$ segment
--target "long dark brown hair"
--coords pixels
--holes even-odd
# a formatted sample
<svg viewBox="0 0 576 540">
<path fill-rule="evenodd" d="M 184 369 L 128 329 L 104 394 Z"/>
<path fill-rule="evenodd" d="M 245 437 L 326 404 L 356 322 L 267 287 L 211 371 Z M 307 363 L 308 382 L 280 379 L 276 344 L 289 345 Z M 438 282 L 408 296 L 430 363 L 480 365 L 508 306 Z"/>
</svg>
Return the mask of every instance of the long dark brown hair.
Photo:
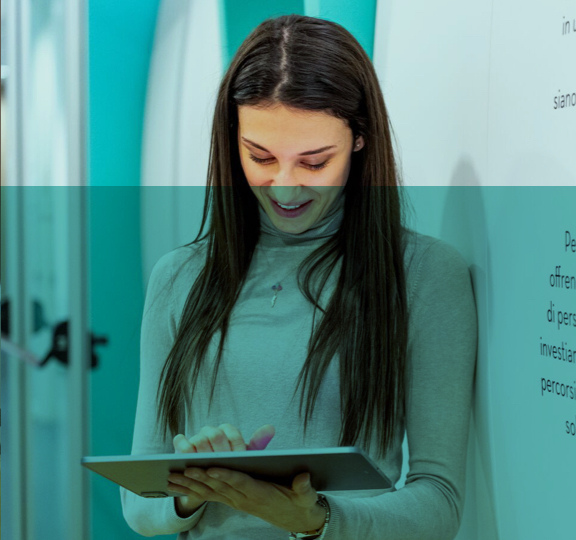
<svg viewBox="0 0 576 540">
<path fill-rule="evenodd" d="M 361 151 L 352 153 L 350 173 L 345 189 L 344 217 L 338 232 L 301 262 L 298 272 L 298 285 L 305 298 L 323 313 L 311 336 L 307 356 L 293 392 L 301 386 L 300 414 L 305 403 L 304 430 L 312 416 L 323 375 L 336 354 L 339 358 L 342 421 L 339 445 L 355 445 L 360 438 L 367 448 L 373 430 L 377 429 L 379 454 L 383 456 L 390 447 L 404 414 L 407 322 L 403 229 L 398 174 L 393 152 L 389 120 L 375 71 L 365 51 L 349 32 L 334 22 L 291 14 L 262 22 L 240 46 L 220 85 L 213 122 L 206 197 L 200 232 L 192 244 L 206 241 L 206 261 L 187 298 L 175 340 L 160 377 L 158 423 L 165 433 L 178 434 L 183 410 L 190 405 L 210 341 L 217 332 L 221 332 L 212 377 L 211 404 L 231 314 L 247 275 L 260 233 L 259 205 L 247 182 L 240 161 L 238 145 L 238 105 L 282 104 L 295 109 L 325 112 L 345 121 L 355 137 L 362 135 L 366 144 Z M 339 259 L 342 267 L 328 306 L 324 309 L 317 303 L 323 285 Z M 319 283 L 321 288 L 312 290 L 311 283 Z M 209 216 L 208 231 L 203 233 Z"/>
</svg>

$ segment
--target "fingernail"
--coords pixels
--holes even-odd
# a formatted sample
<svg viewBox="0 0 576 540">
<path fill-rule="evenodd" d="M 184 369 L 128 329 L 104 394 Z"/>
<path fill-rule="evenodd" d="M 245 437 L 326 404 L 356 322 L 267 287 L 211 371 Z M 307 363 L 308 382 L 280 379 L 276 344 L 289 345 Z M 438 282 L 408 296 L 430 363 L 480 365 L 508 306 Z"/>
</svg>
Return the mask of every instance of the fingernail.
<svg viewBox="0 0 576 540">
<path fill-rule="evenodd" d="M 219 478 L 219 474 L 216 472 L 211 472 L 207 473 L 209 477 L 216 479 L 218 479 Z"/>
<path fill-rule="evenodd" d="M 199 478 L 199 474 L 198 471 L 194 470 L 188 470 L 185 472 L 185 476 L 192 478 L 198 479 Z"/>
<path fill-rule="evenodd" d="M 255 450 L 264 450 L 270 442 L 274 435 L 265 435 L 255 441 L 254 440 L 253 447 Z"/>
</svg>

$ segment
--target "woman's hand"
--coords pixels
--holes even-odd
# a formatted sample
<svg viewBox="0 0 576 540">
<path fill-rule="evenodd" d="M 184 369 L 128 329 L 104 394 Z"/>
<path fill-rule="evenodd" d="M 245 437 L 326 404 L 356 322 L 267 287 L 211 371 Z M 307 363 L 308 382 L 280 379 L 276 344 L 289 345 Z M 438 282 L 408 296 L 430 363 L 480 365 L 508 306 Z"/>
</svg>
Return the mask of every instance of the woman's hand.
<svg viewBox="0 0 576 540">
<path fill-rule="evenodd" d="M 199 433 L 188 440 L 182 433 L 175 436 L 173 441 L 175 453 L 217 452 L 255 450 L 261 450 L 265 448 L 273 437 L 275 433 L 274 427 L 270 425 L 265 425 L 258 429 L 252 436 L 250 442 L 246 445 L 240 431 L 230 424 L 222 424 L 217 428 L 206 426 Z M 169 478 L 168 489 L 185 494 L 175 499 L 176 510 L 180 517 L 188 517 L 205 502 L 207 501 L 198 490 L 194 490 L 195 483 L 185 476 L 173 474 Z M 174 484 L 171 480 L 176 480 Z"/>
<path fill-rule="evenodd" d="M 317 494 L 310 484 L 309 473 L 302 473 L 293 480 L 291 489 L 274 483 L 257 480 L 246 474 L 228 469 L 212 468 L 205 470 L 198 468 L 188 468 L 183 475 L 170 474 L 170 480 L 186 485 L 200 499 L 226 504 L 235 509 L 251 514 L 287 531 L 301 532 L 315 530 L 321 527 L 325 521 L 326 509 L 316 504 Z"/>
<path fill-rule="evenodd" d="M 192 467 L 186 469 L 183 474 L 173 473 L 169 476 L 169 489 L 186 495 L 176 498 L 177 512 L 185 518 L 206 501 L 219 502 L 241 511 L 251 514 L 285 530 L 299 532 L 319 529 L 325 521 L 325 509 L 316 504 L 317 494 L 310 484 L 309 473 L 303 473 L 294 478 L 291 489 L 274 483 L 257 480 L 246 474 L 236 471 L 218 468 L 205 469 Z M 270 425 L 261 426 L 252 436 L 247 446 L 240 432 L 231 424 L 223 424 L 217 428 L 205 427 L 195 436 L 188 440 L 182 435 L 178 435 L 173 439 L 176 452 L 213 452 L 255 450 L 263 450 L 274 436 L 274 428 Z"/>
</svg>

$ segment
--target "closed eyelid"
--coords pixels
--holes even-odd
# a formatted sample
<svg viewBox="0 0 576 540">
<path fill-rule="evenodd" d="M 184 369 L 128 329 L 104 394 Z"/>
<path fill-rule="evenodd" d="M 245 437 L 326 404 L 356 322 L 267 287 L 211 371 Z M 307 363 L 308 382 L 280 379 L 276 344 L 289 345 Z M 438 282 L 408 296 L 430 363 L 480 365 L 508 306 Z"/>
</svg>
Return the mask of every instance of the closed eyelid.
<svg viewBox="0 0 576 540">
<path fill-rule="evenodd" d="M 308 169 L 314 171 L 318 171 L 325 168 L 330 162 L 330 158 L 326 158 L 323 162 L 315 164 L 303 162 L 301 163 Z M 274 158 L 259 158 L 250 153 L 249 158 L 256 163 L 266 166 L 270 164 L 269 162 L 274 160 Z"/>
<path fill-rule="evenodd" d="M 300 153 L 298 156 L 303 156 L 303 157 L 311 155 L 317 155 L 332 149 L 337 149 L 337 145 L 328 145 L 330 146 L 325 146 L 321 148 Z M 244 146 L 250 150 L 250 146 L 267 153 L 271 153 L 268 150 L 261 146 L 248 139 L 241 137 Z"/>
<path fill-rule="evenodd" d="M 315 155 L 311 157 L 318 158 L 322 161 L 319 163 L 310 163 L 306 161 L 303 161 L 305 164 L 313 166 L 318 165 L 324 163 L 333 158 L 333 153 L 329 153 L 324 155 Z M 276 159 L 274 156 L 262 157 L 255 155 L 254 151 L 250 148 L 246 147 L 250 155 L 251 159 L 264 160 L 266 161 Z M 301 156 L 301 159 L 306 160 L 306 156 Z M 300 156 L 297 157 L 300 159 Z"/>
<path fill-rule="evenodd" d="M 273 157 L 268 157 L 262 158 L 250 152 L 249 155 L 250 159 L 258 161 L 268 161 L 275 160 L 276 158 L 272 156 Z M 328 156 L 318 163 L 309 163 L 306 161 L 302 161 L 300 162 L 306 165 L 314 166 L 326 163 L 332 158 Z"/>
</svg>

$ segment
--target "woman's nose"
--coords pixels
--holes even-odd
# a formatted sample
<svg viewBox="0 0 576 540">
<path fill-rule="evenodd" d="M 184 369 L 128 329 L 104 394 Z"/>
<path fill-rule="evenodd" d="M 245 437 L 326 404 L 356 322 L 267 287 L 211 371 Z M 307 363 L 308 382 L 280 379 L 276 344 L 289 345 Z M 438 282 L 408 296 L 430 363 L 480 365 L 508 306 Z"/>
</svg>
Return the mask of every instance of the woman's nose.
<svg viewBox="0 0 576 540">
<path fill-rule="evenodd" d="M 291 167 L 287 166 L 278 166 L 273 175 L 271 185 L 276 186 L 294 186 L 295 184 L 293 172 Z"/>
<path fill-rule="evenodd" d="M 298 201 L 301 196 L 301 187 L 293 185 L 283 185 L 273 184 L 270 188 L 269 194 L 271 198 L 282 204 L 289 204 Z"/>
<path fill-rule="evenodd" d="M 297 186 L 301 184 L 298 181 L 296 168 L 290 163 L 276 163 L 276 165 L 270 172 L 272 173 L 270 185 L 275 186 Z"/>
</svg>

